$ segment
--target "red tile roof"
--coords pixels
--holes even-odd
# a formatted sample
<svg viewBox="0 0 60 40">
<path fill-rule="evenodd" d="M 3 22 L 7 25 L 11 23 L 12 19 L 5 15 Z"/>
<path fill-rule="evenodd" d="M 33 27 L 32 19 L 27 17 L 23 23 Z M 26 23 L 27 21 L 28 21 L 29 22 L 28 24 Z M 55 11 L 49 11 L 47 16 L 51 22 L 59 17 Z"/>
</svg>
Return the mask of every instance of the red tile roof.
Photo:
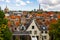
<svg viewBox="0 0 60 40">
<path fill-rule="evenodd" d="M 15 19 L 17 17 L 13 15 L 9 16 L 12 18 L 10 19 Z"/>
<path fill-rule="evenodd" d="M 60 15 L 56 16 L 59 18 L 57 19 L 60 19 Z"/>
<path fill-rule="evenodd" d="M 12 22 L 8 21 L 8 25 L 10 28 L 11 24 L 11 23 Z"/>
<path fill-rule="evenodd" d="M 56 19 L 51 19 L 51 23 L 55 23 L 53 24 L 57 23 L 57 20 Z"/>
<path fill-rule="evenodd" d="M 14 23 L 16 24 L 14 25 L 19 26 L 20 24 L 20 22 L 18 21 Z"/>
</svg>

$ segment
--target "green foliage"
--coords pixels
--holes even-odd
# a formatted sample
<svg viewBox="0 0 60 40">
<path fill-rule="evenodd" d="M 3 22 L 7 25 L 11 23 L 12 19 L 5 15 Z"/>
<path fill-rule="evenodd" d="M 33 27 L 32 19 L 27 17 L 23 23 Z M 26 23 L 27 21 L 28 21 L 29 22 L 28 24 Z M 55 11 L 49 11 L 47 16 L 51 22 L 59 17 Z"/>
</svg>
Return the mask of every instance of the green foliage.
<svg viewBox="0 0 60 40">
<path fill-rule="evenodd" d="M 42 12 L 37 12 L 38 14 L 42 14 Z"/>
<path fill-rule="evenodd" d="M 5 15 L 4 16 L 4 12 L 0 10 L 0 18 L 3 19 Z"/>
<path fill-rule="evenodd" d="M 51 29 L 49 33 L 51 38 L 53 39 L 51 40 L 60 40 L 60 18 L 56 24 L 51 24 L 50 27 Z"/>
<path fill-rule="evenodd" d="M 19 40 L 16 36 L 16 39 L 14 40 Z"/>
<path fill-rule="evenodd" d="M 0 40 L 11 40 L 11 36 L 12 34 L 9 29 L 7 25 L 7 21 L 8 23 L 7 19 L 4 18 L 4 16 L 5 16 L 3 11 L 0 10 Z"/>
</svg>

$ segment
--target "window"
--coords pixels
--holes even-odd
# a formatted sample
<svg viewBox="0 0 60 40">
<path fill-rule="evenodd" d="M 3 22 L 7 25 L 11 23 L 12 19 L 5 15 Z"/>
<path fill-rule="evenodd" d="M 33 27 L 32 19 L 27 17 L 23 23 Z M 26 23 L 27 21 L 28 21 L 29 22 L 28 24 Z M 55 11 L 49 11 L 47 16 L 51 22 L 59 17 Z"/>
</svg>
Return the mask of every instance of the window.
<svg viewBox="0 0 60 40">
<path fill-rule="evenodd" d="M 17 30 L 17 28 L 14 29 Z"/>
<path fill-rule="evenodd" d="M 46 36 L 42 36 L 42 40 L 45 40 L 47 37 Z"/>
<path fill-rule="evenodd" d="M 26 29 L 24 25 L 23 24 L 20 28 L 21 30 L 25 30 Z"/>
<path fill-rule="evenodd" d="M 15 26 L 14 31 L 17 31 L 17 28 Z"/>
<path fill-rule="evenodd" d="M 44 32 L 47 33 L 47 31 Z"/>
<path fill-rule="evenodd" d="M 32 31 L 29 32 L 32 33 Z"/>
<path fill-rule="evenodd" d="M 46 36 L 44 36 L 44 39 L 46 39 Z"/>
<path fill-rule="evenodd" d="M 37 31 L 34 31 L 34 34 L 37 34 Z"/>
<path fill-rule="evenodd" d="M 16 36 L 15 35 L 11 36 L 13 37 L 13 40 L 17 39 L 16 38 Z"/>
<path fill-rule="evenodd" d="M 43 33 L 43 31 L 40 32 Z"/>
<path fill-rule="evenodd" d="M 14 21 L 11 21 L 11 24 L 14 25 Z"/>
<path fill-rule="evenodd" d="M 45 29 L 45 27 L 42 28 Z"/>
<path fill-rule="evenodd" d="M 34 37 L 36 36 L 31 36 Z"/>
<path fill-rule="evenodd" d="M 17 15 L 17 13 L 14 13 L 14 15 Z"/>
<path fill-rule="evenodd" d="M 42 21 L 45 22 L 44 18 Z"/>
<path fill-rule="evenodd" d="M 24 30 L 24 28 L 23 26 L 21 30 Z"/>
<path fill-rule="evenodd" d="M 37 40 L 39 40 L 39 36 L 35 36 L 37 37 Z"/>
<path fill-rule="evenodd" d="M 34 26 L 32 26 L 32 29 L 34 29 Z"/>
<path fill-rule="evenodd" d="M 20 19 L 16 18 L 15 21 L 18 21 Z"/>
</svg>

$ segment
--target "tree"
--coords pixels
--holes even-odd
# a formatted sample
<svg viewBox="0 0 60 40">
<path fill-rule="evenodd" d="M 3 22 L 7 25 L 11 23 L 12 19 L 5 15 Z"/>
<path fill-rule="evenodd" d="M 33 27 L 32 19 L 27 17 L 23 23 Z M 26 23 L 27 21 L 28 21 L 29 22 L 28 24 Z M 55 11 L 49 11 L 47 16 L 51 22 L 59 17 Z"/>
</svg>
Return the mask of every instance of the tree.
<svg viewBox="0 0 60 40">
<path fill-rule="evenodd" d="M 51 23 L 50 26 L 50 31 L 49 32 L 51 40 L 60 40 L 60 19 L 56 21 L 58 22 L 54 24 Z"/>
<path fill-rule="evenodd" d="M 5 16 L 4 12 L 0 10 L 0 40 L 11 40 L 12 33 L 10 31 L 7 25 L 8 20 L 4 18 Z"/>
</svg>

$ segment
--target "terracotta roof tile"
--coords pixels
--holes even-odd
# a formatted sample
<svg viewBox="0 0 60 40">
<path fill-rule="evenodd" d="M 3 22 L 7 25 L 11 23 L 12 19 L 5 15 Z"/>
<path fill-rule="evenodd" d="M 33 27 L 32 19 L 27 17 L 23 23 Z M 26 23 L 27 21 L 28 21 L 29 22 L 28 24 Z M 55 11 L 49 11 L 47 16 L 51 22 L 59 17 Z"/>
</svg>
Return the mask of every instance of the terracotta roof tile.
<svg viewBox="0 0 60 40">
<path fill-rule="evenodd" d="M 57 20 L 56 19 L 51 19 L 51 23 L 55 23 L 53 24 L 57 23 Z"/>
<path fill-rule="evenodd" d="M 54 14 L 54 12 L 48 12 L 48 14 L 49 16 Z"/>
<path fill-rule="evenodd" d="M 36 16 L 42 16 L 42 14 L 36 14 Z"/>
<path fill-rule="evenodd" d="M 57 19 L 60 19 L 60 15 L 56 16 L 59 18 Z"/>
<path fill-rule="evenodd" d="M 17 17 L 13 15 L 10 16 L 11 19 L 15 19 Z"/>
<path fill-rule="evenodd" d="M 11 24 L 11 23 L 12 22 L 8 21 L 8 25 L 10 28 Z"/>
<path fill-rule="evenodd" d="M 15 17 L 20 19 L 22 17 L 19 16 L 17 16 Z"/>
<path fill-rule="evenodd" d="M 50 23 L 50 21 L 46 20 L 45 23 L 47 25 L 51 24 Z"/>
<path fill-rule="evenodd" d="M 15 25 L 17 26 L 21 23 L 18 21 L 14 23 L 16 24 Z"/>
</svg>

